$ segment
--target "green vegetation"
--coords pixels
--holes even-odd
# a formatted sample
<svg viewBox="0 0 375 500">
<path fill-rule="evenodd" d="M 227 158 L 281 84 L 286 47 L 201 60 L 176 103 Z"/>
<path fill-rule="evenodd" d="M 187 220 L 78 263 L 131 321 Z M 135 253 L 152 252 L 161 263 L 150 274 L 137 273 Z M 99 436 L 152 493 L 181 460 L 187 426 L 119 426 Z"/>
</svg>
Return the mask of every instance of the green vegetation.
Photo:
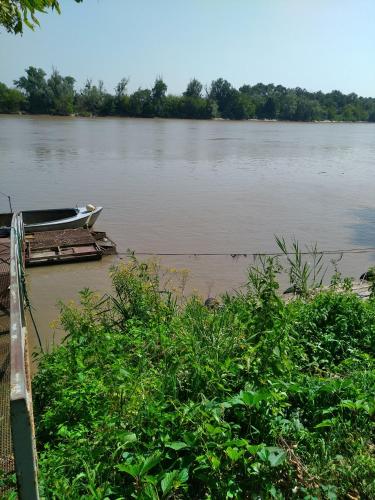
<svg viewBox="0 0 375 500">
<path fill-rule="evenodd" d="M 107 92 L 102 81 L 96 85 L 89 79 L 82 90 L 78 91 L 74 87 L 75 79 L 70 76 L 63 77 L 54 69 L 50 77 L 40 68 L 28 67 L 25 75 L 14 82 L 16 89 L 11 89 L 0 83 L 0 113 L 23 112 L 34 114 L 101 116 L 153 117 L 207 119 L 217 118 L 241 120 L 246 119 L 273 119 L 297 121 L 362 121 L 375 122 L 375 98 L 364 98 L 353 93 L 346 95 L 336 90 L 329 93 L 311 92 L 301 88 L 289 89 L 279 85 L 268 84 L 244 85 L 237 90 L 227 81 L 221 78 L 212 81 L 210 86 L 204 91 L 201 83 L 194 78 L 189 82 L 185 91 L 181 96 L 167 94 L 167 85 L 161 77 L 157 77 L 152 89 L 139 89 L 132 93 L 127 93 L 128 79 L 123 78 L 116 87 L 114 94 Z"/>
<path fill-rule="evenodd" d="M 321 265 L 318 252 L 313 267 L 303 264 L 298 246 L 290 260 L 292 285 L 299 286 L 302 295 L 286 303 L 278 295 L 277 275 L 282 270 L 277 258 L 263 258 L 258 266 L 250 268 L 246 290 L 233 296 L 225 295 L 208 309 L 197 296 L 185 300 L 181 293 L 172 293 L 168 275 L 151 262 L 141 263 L 134 258 L 112 270 L 114 295 L 101 300 L 88 290 L 81 292 L 81 307 L 62 305 L 62 324 L 68 335 L 63 344 L 40 358 L 39 370 L 33 384 L 42 495 L 46 498 L 63 499 L 260 498 L 296 498 L 313 499 L 358 498 L 375 498 L 374 411 L 375 364 L 375 298 L 363 302 L 350 291 L 350 281 L 343 282 L 336 272 L 330 290 L 309 292 L 305 285 L 318 286 Z M 187 277 L 183 276 L 180 292 Z"/>
<path fill-rule="evenodd" d="M 36 16 L 39 13 L 44 13 L 48 9 L 53 9 L 60 13 L 60 6 L 58 0 L 0 0 L 0 25 L 4 27 L 9 32 L 16 34 L 20 33 L 22 34 L 24 26 L 34 29 L 35 25 L 39 26 L 39 22 Z M 82 2 L 82 0 L 74 0 L 77 2 Z"/>
</svg>

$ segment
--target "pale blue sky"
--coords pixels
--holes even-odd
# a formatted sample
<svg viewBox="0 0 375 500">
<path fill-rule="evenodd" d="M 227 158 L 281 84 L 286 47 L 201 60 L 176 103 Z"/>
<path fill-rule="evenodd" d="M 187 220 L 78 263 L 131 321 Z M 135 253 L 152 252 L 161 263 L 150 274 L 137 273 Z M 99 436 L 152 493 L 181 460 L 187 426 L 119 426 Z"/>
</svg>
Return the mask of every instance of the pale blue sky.
<svg viewBox="0 0 375 500">
<path fill-rule="evenodd" d="M 0 32 L 0 81 L 10 84 L 30 65 L 41 67 L 49 72 L 54 65 L 64 75 L 71 75 L 76 78 L 79 89 L 87 78 L 103 79 L 107 90 L 112 91 L 116 83 L 124 76 L 130 77 L 130 91 L 141 87 L 151 87 L 157 74 L 163 76 L 171 93 L 181 93 L 191 77 L 197 77 L 204 85 L 221 76 L 227 79 L 237 88 L 245 83 L 272 83 L 326 91 L 337 89 L 366 96 L 375 96 L 375 0 L 135 0 L 85 0 L 81 5 L 69 0 L 61 0 L 62 12 L 60 16 L 52 12 L 41 16 L 41 27 L 34 32 L 27 29 L 22 37 Z"/>
</svg>

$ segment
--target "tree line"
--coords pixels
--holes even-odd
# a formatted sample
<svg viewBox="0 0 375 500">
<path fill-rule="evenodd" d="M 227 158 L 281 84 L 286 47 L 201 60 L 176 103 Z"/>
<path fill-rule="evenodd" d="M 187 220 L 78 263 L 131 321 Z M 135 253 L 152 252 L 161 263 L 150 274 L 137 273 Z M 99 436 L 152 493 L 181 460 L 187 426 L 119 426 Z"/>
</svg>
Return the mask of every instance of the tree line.
<svg viewBox="0 0 375 500">
<path fill-rule="evenodd" d="M 23 112 L 33 114 L 96 116 L 114 116 L 206 119 L 219 118 L 235 120 L 258 119 L 301 121 L 364 121 L 375 122 L 375 98 L 365 98 L 353 93 L 347 94 L 334 90 L 328 93 L 319 92 L 311 92 L 301 88 L 287 88 L 281 85 L 259 83 L 253 86 L 246 84 L 237 89 L 229 82 L 222 78 L 218 78 L 205 88 L 196 78 L 191 79 L 182 95 L 167 94 L 168 87 L 162 77 L 157 77 L 152 88 L 140 88 L 132 93 L 128 92 L 128 78 L 123 78 L 116 86 L 113 93 L 107 92 L 101 80 L 96 84 L 88 79 L 81 90 L 75 89 L 75 79 L 70 76 L 62 76 L 55 68 L 48 78 L 43 69 L 29 66 L 25 71 L 25 75 L 14 81 L 14 87 L 10 88 L 0 81 L 0 113 L 16 113 Z"/>
</svg>

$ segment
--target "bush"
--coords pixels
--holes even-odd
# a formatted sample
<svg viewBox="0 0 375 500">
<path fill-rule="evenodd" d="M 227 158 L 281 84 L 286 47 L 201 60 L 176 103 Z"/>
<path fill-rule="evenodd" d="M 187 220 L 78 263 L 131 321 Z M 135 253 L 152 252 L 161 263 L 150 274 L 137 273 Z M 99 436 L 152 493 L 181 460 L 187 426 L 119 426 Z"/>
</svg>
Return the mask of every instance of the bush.
<svg viewBox="0 0 375 500">
<path fill-rule="evenodd" d="M 62 324 L 67 333 L 64 343 L 40 358 L 39 371 L 33 383 L 42 492 L 46 498 L 219 498 L 330 498 L 375 498 L 375 461 L 372 444 L 375 376 L 373 357 L 375 301 L 362 301 L 350 292 L 325 291 L 286 303 L 279 299 L 277 277 L 280 267 L 276 259 L 265 259 L 259 268 L 250 268 L 247 291 L 234 296 L 224 295 L 220 306 L 208 310 L 196 296 L 184 302 L 161 286 L 158 269 L 152 264 L 132 260 L 113 270 L 114 296 L 100 300 L 88 289 L 81 293 L 81 307 L 62 306 Z"/>
</svg>

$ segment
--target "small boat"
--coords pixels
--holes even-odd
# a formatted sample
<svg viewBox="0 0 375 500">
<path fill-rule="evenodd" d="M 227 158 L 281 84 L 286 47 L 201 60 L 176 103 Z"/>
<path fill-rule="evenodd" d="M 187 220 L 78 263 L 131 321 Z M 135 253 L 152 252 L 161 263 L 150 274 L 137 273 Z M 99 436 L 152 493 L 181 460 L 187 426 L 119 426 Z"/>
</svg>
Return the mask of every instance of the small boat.
<svg viewBox="0 0 375 500">
<path fill-rule="evenodd" d="M 12 219 L 13 214 L 11 213 L 1 213 L 0 216 L 0 237 L 3 236 L 8 236 L 10 232 L 10 230 Z"/>
<path fill-rule="evenodd" d="M 96 207 L 90 204 L 84 207 L 57 209 L 38 210 L 22 211 L 25 233 L 31 233 L 43 231 L 49 231 L 80 228 L 85 227 L 91 228 L 96 221 L 102 210 L 102 207 Z M 9 234 L 13 213 L 7 213 L 5 214 L 0 214 L 0 234 Z"/>
</svg>

